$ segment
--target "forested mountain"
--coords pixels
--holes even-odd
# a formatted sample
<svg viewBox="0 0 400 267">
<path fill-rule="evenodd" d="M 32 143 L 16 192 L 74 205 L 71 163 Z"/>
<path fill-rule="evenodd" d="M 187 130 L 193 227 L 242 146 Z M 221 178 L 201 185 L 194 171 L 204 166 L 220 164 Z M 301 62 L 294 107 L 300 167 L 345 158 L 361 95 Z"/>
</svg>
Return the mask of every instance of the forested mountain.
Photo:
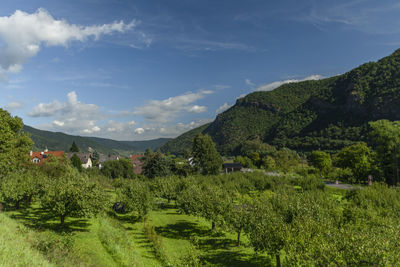
<svg viewBox="0 0 400 267">
<path fill-rule="evenodd" d="M 270 144 L 302 151 L 309 151 L 317 149 L 328 150 L 337 150 L 354 142 L 364 139 L 364 133 L 367 127 L 367 122 L 381 119 L 400 120 L 400 50 L 396 50 L 393 54 L 378 61 L 364 64 L 344 74 L 317 81 L 306 81 L 282 85 L 273 91 L 263 92 L 255 92 L 237 100 L 235 105 L 221 114 L 209 125 L 191 131 L 192 133 L 200 132 L 209 134 L 217 144 L 219 151 L 225 155 L 236 154 L 240 151 L 241 144 L 247 140 L 258 139 Z M 181 140 L 189 138 L 187 134 L 183 134 L 162 147 L 162 151 L 178 154 L 190 147 L 190 142 Z"/>
<path fill-rule="evenodd" d="M 126 156 L 135 153 L 143 153 L 147 147 L 153 150 L 155 150 L 171 139 L 163 138 L 145 141 L 118 141 L 109 139 L 93 137 L 86 137 L 69 135 L 59 132 L 53 132 L 36 129 L 25 125 L 23 129 L 25 132 L 29 133 L 31 138 L 34 142 L 34 150 L 42 150 L 47 147 L 50 150 L 58 150 L 69 151 L 70 148 L 73 141 L 76 143 L 81 151 L 87 152 L 89 147 L 90 147 L 100 153 L 105 154 L 118 154 Z"/>
</svg>

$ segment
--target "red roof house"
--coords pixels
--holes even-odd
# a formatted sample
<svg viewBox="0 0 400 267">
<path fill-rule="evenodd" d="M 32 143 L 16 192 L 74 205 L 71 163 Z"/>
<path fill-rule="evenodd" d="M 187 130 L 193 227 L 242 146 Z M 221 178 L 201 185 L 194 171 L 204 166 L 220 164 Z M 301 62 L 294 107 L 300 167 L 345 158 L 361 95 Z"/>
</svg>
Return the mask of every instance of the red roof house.
<svg viewBox="0 0 400 267">
<path fill-rule="evenodd" d="M 64 151 L 49 151 L 45 150 L 44 152 L 30 152 L 31 161 L 36 164 L 42 164 L 48 157 L 50 155 L 61 158 L 64 157 Z"/>
<path fill-rule="evenodd" d="M 140 159 L 145 155 L 131 155 L 130 158 L 132 165 L 133 165 L 134 173 L 138 174 L 142 174 L 143 169 L 142 171 L 143 162 Z"/>
</svg>

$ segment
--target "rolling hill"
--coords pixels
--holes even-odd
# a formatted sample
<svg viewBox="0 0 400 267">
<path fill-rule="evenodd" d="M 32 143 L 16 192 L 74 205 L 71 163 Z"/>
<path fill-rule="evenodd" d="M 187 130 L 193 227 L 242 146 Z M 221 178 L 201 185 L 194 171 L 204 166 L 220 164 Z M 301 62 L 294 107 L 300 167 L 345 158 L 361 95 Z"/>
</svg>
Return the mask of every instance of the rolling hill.
<svg viewBox="0 0 400 267">
<path fill-rule="evenodd" d="M 119 154 L 123 156 L 127 156 L 130 154 L 140 153 L 144 152 L 146 148 L 149 148 L 155 150 L 171 139 L 167 138 L 162 138 L 144 141 L 119 141 L 103 138 L 91 137 L 75 136 L 57 132 L 44 131 L 25 125 L 23 131 L 29 133 L 31 138 L 34 142 L 34 150 L 39 151 L 45 149 L 46 147 L 50 150 L 58 150 L 69 151 L 70 148 L 73 141 L 76 143 L 81 151 L 87 152 L 90 147 L 100 153 L 105 154 Z"/>
<path fill-rule="evenodd" d="M 376 62 L 370 62 L 362 65 L 342 75 L 316 81 L 306 81 L 295 83 L 285 84 L 274 90 L 266 92 L 262 91 L 252 93 L 238 100 L 234 106 L 222 113 L 210 124 L 191 131 L 191 133 L 201 132 L 210 135 L 216 143 L 219 151 L 223 154 L 228 155 L 239 154 L 241 145 L 247 140 L 258 139 L 270 144 L 280 147 L 287 147 L 300 151 L 310 151 L 315 149 L 330 150 L 336 150 L 360 140 L 364 140 L 368 122 L 381 119 L 400 120 L 400 48 L 391 55 Z M 191 141 L 187 138 L 195 135 L 188 132 L 166 143 L 161 149 L 164 152 L 179 154 L 186 149 L 191 149 Z"/>
</svg>

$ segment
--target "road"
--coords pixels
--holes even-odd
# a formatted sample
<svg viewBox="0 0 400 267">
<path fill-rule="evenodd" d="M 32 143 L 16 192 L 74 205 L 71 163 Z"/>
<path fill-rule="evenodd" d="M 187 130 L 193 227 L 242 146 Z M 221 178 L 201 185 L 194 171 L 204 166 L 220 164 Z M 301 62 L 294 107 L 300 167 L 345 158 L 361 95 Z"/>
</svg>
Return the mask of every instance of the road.
<svg viewBox="0 0 400 267">
<path fill-rule="evenodd" d="M 348 190 L 350 190 L 358 188 L 358 186 L 354 186 L 350 184 L 340 184 L 342 183 L 337 184 L 330 182 L 325 182 L 325 185 L 329 187 L 341 189 Z"/>
</svg>

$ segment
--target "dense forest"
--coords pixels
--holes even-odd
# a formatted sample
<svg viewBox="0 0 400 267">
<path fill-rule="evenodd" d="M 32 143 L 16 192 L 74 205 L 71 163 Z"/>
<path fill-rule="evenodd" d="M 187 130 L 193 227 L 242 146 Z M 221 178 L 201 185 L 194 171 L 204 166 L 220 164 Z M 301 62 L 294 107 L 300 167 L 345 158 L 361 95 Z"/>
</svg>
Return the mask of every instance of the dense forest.
<svg viewBox="0 0 400 267">
<path fill-rule="evenodd" d="M 367 141 L 368 122 L 381 119 L 396 120 L 400 119 L 400 50 L 396 50 L 393 54 L 378 61 L 364 64 L 342 75 L 316 81 L 306 81 L 295 83 L 285 84 L 272 91 L 264 92 L 255 92 L 237 100 L 236 104 L 228 110 L 218 115 L 214 122 L 180 136 L 170 141 L 161 148 L 166 153 L 181 154 L 186 149 L 190 149 L 191 143 L 187 139 L 195 137 L 189 133 L 201 132 L 209 134 L 217 144 L 219 152 L 225 155 L 236 155 L 240 154 L 241 145 L 247 140 L 259 140 L 279 148 L 285 147 L 299 151 L 308 152 L 318 149 L 333 152 L 359 141 Z"/>
</svg>

